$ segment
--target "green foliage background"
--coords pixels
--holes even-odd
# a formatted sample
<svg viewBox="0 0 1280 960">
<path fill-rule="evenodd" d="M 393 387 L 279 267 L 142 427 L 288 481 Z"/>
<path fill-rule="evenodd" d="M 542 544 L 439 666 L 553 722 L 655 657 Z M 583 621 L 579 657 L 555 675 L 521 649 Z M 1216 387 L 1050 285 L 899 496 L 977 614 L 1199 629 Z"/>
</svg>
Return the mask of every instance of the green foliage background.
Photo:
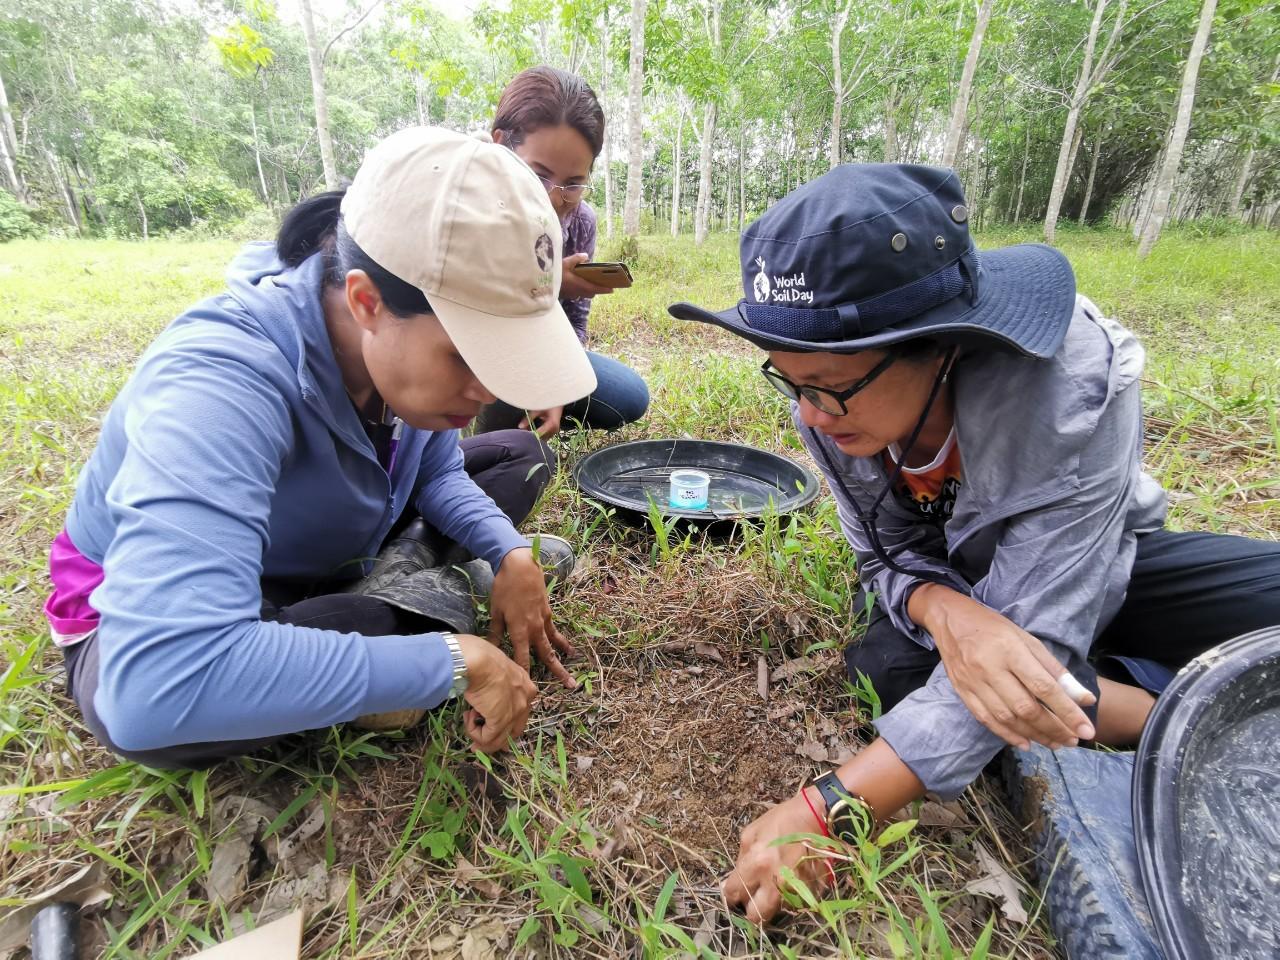
<svg viewBox="0 0 1280 960">
<path fill-rule="evenodd" d="M 319 188 L 321 173 L 305 41 L 292 9 L 281 12 L 271 0 L 27 0 L 0 8 L 0 72 L 10 105 L 22 192 L 7 184 L 44 231 L 125 237 L 226 225 L 258 206 L 278 211 Z M 843 160 L 938 162 L 977 7 L 971 0 L 652 0 L 646 18 L 643 195 L 650 229 L 669 224 L 674 181 L 682 180 L 683 226 L 692 225 L 706 110 L 714 103 L 716 118 L 709 155 L 711 229 L 734 229 L 791 189 L 827 169 L 833 130 L 832 24 L 846 7 L 851 15 L 839 36 L 842 113 L 837 138 Z M 580 72 L 602 94 L 611 126 L 606 197 L 604 160 L 598 166 L 597 204 L 620 218 L 626 174 L 625 95 L 630 6 L 618 0 L 485 0 L 465 17 L 445 13 L 427 0 L 389 0 L 371 5 L 335 1 L 316 9 L 338 173 L 350 177 L 370 144 L 409 123 L 439 123 L 466 130 L 485 126 L 502 85 L 519 69 L 542 61 Z M 998 0 L 986 34 L 958 165 L 980 225 L 1043 217 L 1094 0 Z M 1173 213 L 1181 219 L 1231 216 L 1272 225 L 1280 204 L 1280 11 L 1262 0 L 1222 0 L 1199 81 L 1195 113 Z M 1105 1 L 1103 35 L 1122 16 L 1113 62 L 1082 111 L 1083 136 L 1067 187 L 1063 217 L 1079 218 L 1091 167 L 1095 179 L 1086 219 L 1124 222 L 1161 156 L 1201 0 Z M 684 133 L 680 168 L 674 169 L 677 128 Z"/>
</svg>

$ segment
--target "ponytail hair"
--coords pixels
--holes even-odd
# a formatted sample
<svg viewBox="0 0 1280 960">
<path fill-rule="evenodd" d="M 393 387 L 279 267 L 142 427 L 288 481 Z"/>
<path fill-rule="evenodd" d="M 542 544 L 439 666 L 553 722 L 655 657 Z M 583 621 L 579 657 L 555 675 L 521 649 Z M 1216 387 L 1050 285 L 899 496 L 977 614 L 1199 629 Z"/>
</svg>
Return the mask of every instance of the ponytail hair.
<svg viewBox="0 0 1280 960">
<path fill-rule="evenodd" d="M 359 269 L 366 273 L 378 289 L 383 301 L 392 314 L 401 318 L 434 312 L 421 290 L 387 270 L 367 255 L 348 233 L 341 217 L 343 189 L 318 194 L 298 203 L 285 215 L 276 238 L 277 257 L 288 267 L 295 268 L 315 254 L 322 253 L 325 258 L 324 282 L 326 287 L 343 286 L 348 272 Z"/>
<path fill-rule="evenodd" d="M 332 251 L 336 229 L 341 217 L 340 208 L 345 189 L 317 194 L 296 204 L 284 217 L 276 237 L 277 255 L 282 262 L 293 269 L 311 256 L 321 250 Z"/>
</svg>

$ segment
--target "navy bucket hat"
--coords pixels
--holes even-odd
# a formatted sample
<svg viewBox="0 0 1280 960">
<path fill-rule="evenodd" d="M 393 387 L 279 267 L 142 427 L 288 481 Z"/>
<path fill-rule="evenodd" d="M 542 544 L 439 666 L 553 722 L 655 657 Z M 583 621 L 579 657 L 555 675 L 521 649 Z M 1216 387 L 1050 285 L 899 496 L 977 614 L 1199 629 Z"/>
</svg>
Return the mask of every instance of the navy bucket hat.
<svg viewBox="0 0 1280 960">
<path fill-rule="evenodd" d="M 716 324 L 770 351 L 850 353 L 923 337 L 991 339 L 1032 357 L 1050 358 L 1061 345 L 1075 308 L 1075 279 L 1067 259 L 1054 248 L 1039 244 L 1023 244 L 979 253 L 969 236 L 966 200 L 956 174 L 950 169 L 908 164 L 850 164 L 836 168 L 790 193 L 744 230 L 740 242 L 744 298 L 735 307 L 715 313 L 684 302 L 668 307 L 673 317 Z"/>
</svg>

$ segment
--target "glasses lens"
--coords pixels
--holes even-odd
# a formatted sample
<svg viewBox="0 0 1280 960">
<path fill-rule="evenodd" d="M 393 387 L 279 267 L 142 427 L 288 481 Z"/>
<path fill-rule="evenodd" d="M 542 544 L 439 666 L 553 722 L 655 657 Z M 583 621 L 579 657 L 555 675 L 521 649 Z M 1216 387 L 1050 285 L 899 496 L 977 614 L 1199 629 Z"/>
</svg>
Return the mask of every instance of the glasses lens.
<svg viewBox="0 0 1280 960">
<path fill-rule="evenodd" d="M 801 392 L 806 400 L 816 408 L 825 413 L 838 416 L 842 416 L 847 412 L 840 403 L 832 396 L 814 388 L 802 388 Z"/>
<path fill-rule="evenodd" d="M 792 400 L 797 400 L 799 396 L 795 387 L 790 381 L 783 377 L 775 371 L 765 368 L 762 372 L 766 379 L 779 393 Z"/>
</svg>

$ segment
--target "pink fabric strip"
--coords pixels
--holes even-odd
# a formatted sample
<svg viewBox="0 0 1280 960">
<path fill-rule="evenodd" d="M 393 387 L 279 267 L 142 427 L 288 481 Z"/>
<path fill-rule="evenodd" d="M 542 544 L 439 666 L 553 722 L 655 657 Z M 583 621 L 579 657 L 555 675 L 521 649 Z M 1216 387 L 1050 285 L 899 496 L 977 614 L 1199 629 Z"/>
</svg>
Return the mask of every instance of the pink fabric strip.
<svg viewBox="0 0 1280 960">
<path fill-rule="evenodd" d="M 45 614 L 56 637 L 79 638 L 97 628 L 100 614 L 89 604 L 89 595 L 102 582 L 104 575 L 102 568 L 82 555 L 73 544 L 64 529 L 54 540 L 50 552 L 50 576 L 54 588 L 45 605 Z"/>
</svg>

